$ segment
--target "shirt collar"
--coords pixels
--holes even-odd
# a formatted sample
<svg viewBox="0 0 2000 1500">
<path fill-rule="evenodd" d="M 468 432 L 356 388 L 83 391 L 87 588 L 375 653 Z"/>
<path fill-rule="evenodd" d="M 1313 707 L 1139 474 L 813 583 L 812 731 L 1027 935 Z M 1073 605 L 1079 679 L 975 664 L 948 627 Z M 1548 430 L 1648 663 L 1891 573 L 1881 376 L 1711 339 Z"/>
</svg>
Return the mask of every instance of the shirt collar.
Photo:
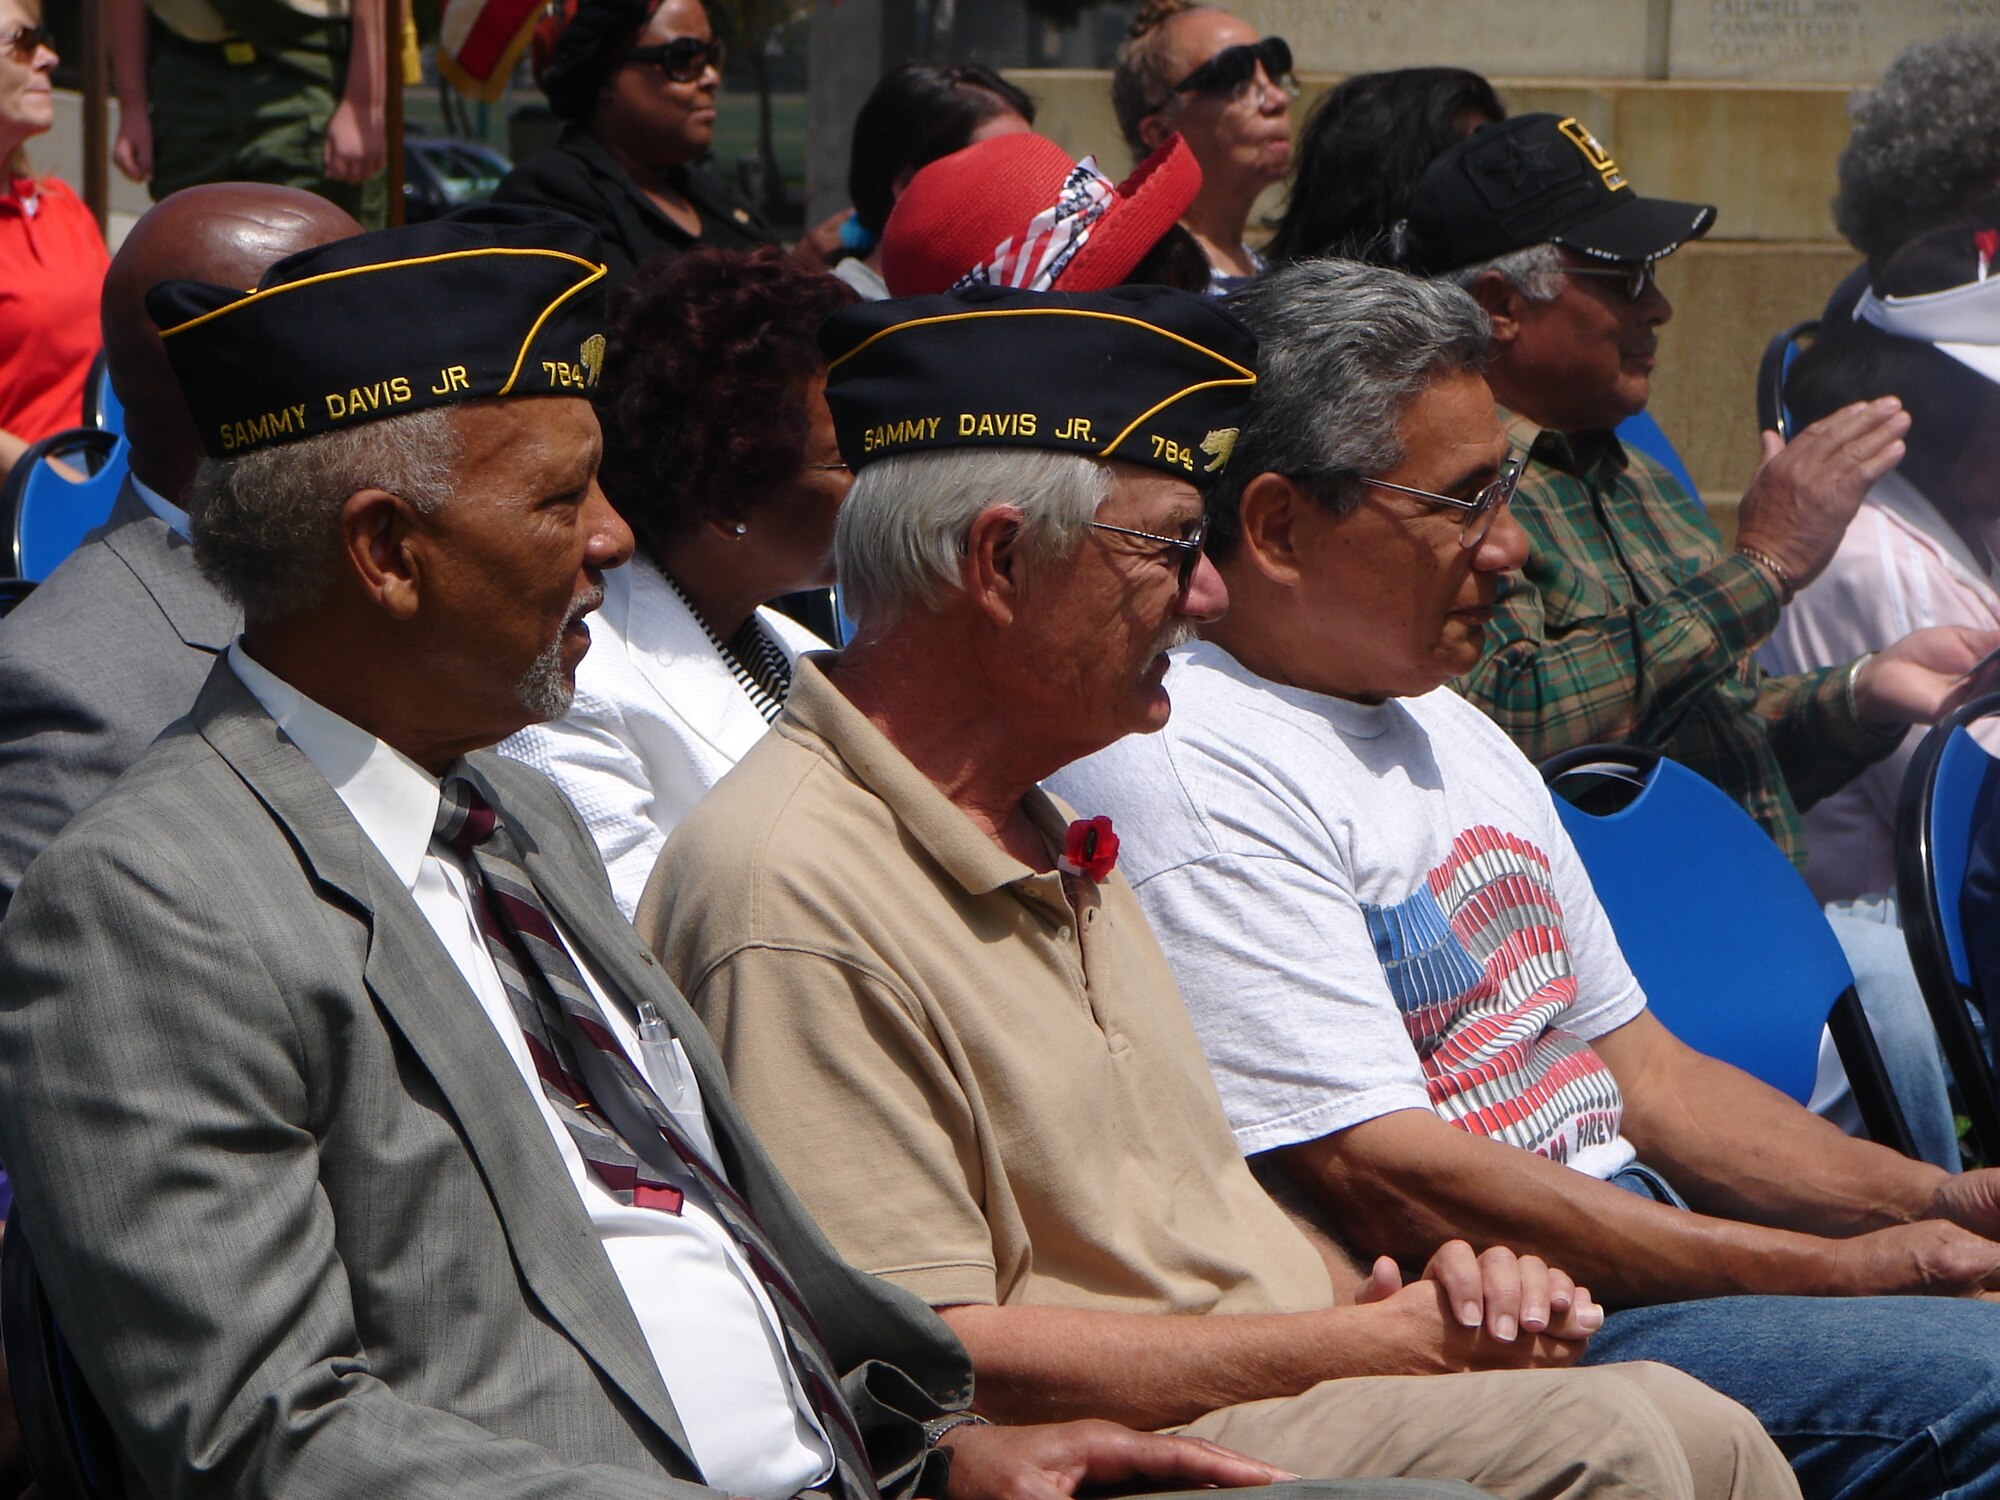
<svg viewBox="0 0 2000 1500">
<path fill-rule="evenodd" d="M 1525 416 L 1502 407 L 1499 412 L 1512 449 L 1526 460 L 1542 463 L 1579 479 L 1588 479 L 1605 469 L 1614 477 L 1628 466 L 1628 457 L 1614 432 L 1607 430 L 1567 434 L 1541 426 Z"/>
<path fill-rule="evenodd" d="M 800 656 L 786 706 L 777 723 L 777 730 L 841 762 L 852 776 L 876 794 L 931 857 L 971 895 L 986 894 L 1016 882 L 1044 878 L 996 845 L 860 711 L 826 677 L 822 664 L 836 659 L 839 653 L 825 652 Z M 1056 802 L 1038 786 L 1024 798 L 1023 808 L 1053 849 L 1061 849 L 1068 822 Z"/>
<path fill-rule="evenodd" d="M 240 680 L 329 784 L 405 887 L 413 890 L 432 836 L 440 798 L 440 781 L 384 741 L 307 697 L 249 656 L 239 636 L 228 649 L 227 659 Z"/>
<path fill-rule="evenodd" d="M 185 510 L 175 505 L 135 476 L 127 475 L 136 494 L 149 512 L 168 526 L 171 531 L 185 540 L 191 541 L 191 518 Z"/>
</svg>

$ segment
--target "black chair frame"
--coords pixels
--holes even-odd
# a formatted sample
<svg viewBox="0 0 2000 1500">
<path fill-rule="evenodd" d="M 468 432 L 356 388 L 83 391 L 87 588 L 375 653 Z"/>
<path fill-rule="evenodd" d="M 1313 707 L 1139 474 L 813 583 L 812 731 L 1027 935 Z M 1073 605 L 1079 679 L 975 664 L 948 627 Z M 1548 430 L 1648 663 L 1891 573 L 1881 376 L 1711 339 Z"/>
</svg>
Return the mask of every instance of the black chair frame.
<svg viewBox="0 0 2000 1500">
<path fill-rule="evenodd" d="M 0 540 L 4 540 L 7 577 L 25 577 L 24 548 L 19 526 L 20 497 L 34 471 L 51 456 L 84 458 L 93 474 L 112 457 L 120 440 L 117 434 L 93 427 L 67 429 L 31 444 L 13 466 L 0 490 Z"/>
<path fill-rule="evenodd" d="M 1784 379 L 1786 371 L 1786 355 L 1793 345 L 1816 334 L 1819 327 L 1818 320 L 1807 320 L 1794 325 L 1770 338 L 1760 359 L 1755 389 L 1759 431 L 1775 431 L 1788 442 L 1794 434 L 1793 424 L 1784 399 Z"/>
<path fill-rule="evenodd" d="M 1955 730 L 2000 712 L 2000 694 L 1990 694 L 1964 705 L 1934 726 L 1922 741 L 1905 776 L 1900 793 L 1896 825 L 1896 885 L 1900 914 L 1915 973 L 1971 1128 L 1972 1142 L 1981 1163 L 2000 1165 L 2000 1097 L 1986 1051 L 1981 1045 L 1967 1009 L 1978 999 L 1954 974 L 1945 935 L 1947 915 L 1941 910 L 1934 880 L 1936 852 L 1930 824 L 1945 746 Z"/>
</svg>

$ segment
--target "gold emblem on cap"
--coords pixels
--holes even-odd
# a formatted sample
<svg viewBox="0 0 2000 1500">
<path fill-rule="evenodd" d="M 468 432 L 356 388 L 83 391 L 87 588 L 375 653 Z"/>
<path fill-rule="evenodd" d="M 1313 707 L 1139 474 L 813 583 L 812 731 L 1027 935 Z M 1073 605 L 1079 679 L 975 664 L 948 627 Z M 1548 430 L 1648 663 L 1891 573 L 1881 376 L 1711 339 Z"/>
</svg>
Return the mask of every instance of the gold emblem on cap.
<svg viewBox="0 0 2000 1500">
<path fill-rule="evenodd" d="M 580 352 L 581 361 L 588 373 L 589 384 L 593 387 L 599 382 L 607 345 L 605 337 L 601 334 L 594 334 L 583 342 Z"/>
<path fill-rule="evenodd" d="M 1575 145 L 1584 156 L 1591 167 L 1599 173 L 1607 189 L 1615 191 L 1628 185 L 1615 161 L 1587 128 L 1571 116 L 1559 122 L 1557 129 Z"/>
<path fill-rule="evenodd" d="M 1200 446 L 1202 451 L 1212 456 L 1211 460 L 1204 468 L 1204 473 L 1215 473 L 1223 469 L 1229 460 L 1241 429 L 1232 427 L 1208 431 Z"/>
</svg>

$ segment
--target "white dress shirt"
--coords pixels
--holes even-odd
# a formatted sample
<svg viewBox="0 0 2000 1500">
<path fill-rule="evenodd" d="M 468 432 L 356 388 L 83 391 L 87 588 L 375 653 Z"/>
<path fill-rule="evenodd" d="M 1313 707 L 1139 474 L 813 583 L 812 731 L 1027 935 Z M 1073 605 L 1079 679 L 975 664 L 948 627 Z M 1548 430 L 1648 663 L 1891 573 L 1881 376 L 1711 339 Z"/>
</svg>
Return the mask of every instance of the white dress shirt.
<svg viewBox="0 0 2000 1500">
<path fill-rule="evenodd" d="M 710 1485 L 759 1500 L 780 1500 L 821 1482 L 831 1471 L 831 1450 L 797 1382 L 769 1296 L 692 1176 L 668 1174 L 687 1197 L 679 1215 L 622 1204 L 591 1174 L 534 1070 L 521 1028 L 478 927 L 465 868 L 430 847 L 441 791 L 437 780 L 392 747 L 301 694 L 248 656 L 240 639 L 228 650 L 230 664 L 244 684 L 327 781 L 413 898 L 500 1036 L 539 1109 L 642 1330 L 704 1476 Z M 678 1079 L 651 1079 L 690 1138 L 721 1173 L 696 1080 L 682 1057 Z M 635 1068 L 647 1074 L 632 1018 L 614 1002 L 566 932 L 561 938 Z"/>
</svg>

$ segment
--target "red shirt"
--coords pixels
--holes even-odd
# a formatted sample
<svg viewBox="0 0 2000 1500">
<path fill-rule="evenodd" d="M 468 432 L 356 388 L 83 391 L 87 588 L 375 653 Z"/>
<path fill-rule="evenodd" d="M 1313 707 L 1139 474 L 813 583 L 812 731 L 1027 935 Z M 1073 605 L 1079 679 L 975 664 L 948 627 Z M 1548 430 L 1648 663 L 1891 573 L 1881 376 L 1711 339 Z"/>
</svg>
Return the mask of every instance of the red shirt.
<svg viewBox="0 0 2000 1500">
<path fill-rule="evenodd" d="M 0 197 L 0 427 L 29 442 L 81 424 L 84 389 L 91 364 L 101 345 L 99 299 L 109 257 L 93 216 L 60 179 L 12 177 Z"/>
</svg>

